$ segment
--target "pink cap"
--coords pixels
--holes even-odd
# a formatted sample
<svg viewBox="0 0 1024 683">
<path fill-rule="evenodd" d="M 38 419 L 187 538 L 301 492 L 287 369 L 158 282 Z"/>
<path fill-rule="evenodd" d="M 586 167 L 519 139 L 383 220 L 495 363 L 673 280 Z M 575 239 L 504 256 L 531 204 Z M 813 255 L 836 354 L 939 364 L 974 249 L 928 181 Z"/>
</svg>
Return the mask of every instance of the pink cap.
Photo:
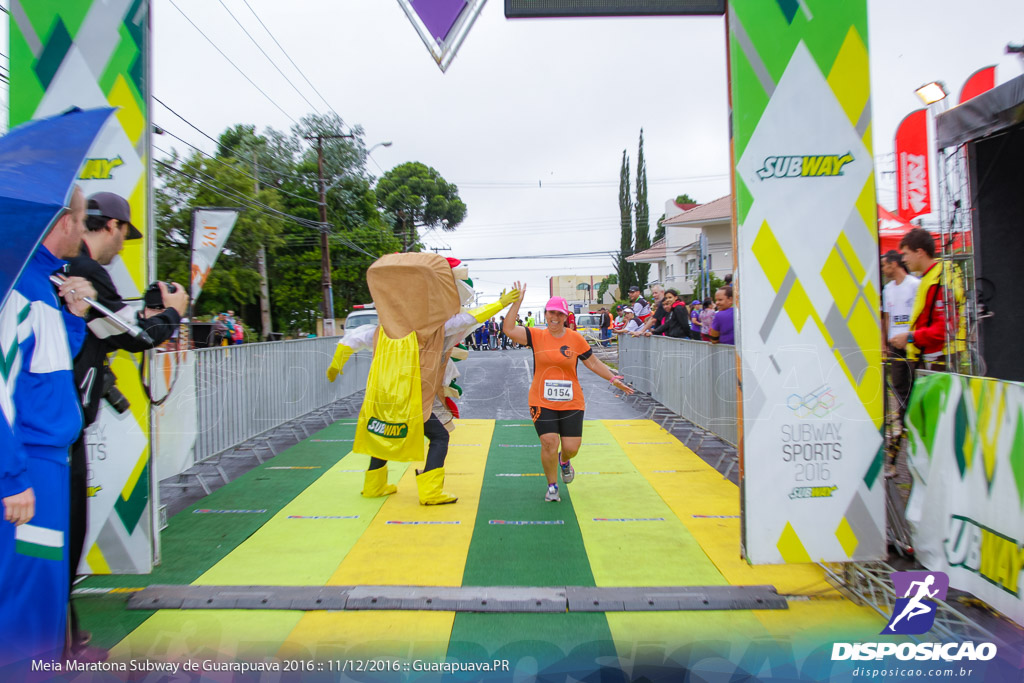
<svg viewBox="0 0 1024 683">
<path fill-rule="evenodd" d="M 565 298 L 557 296 L 550 298 L 545 307 L 545 311 L 553 311 L 562 313 L 568 316 L 569 314 L 567 302 Z"/>
</svg>

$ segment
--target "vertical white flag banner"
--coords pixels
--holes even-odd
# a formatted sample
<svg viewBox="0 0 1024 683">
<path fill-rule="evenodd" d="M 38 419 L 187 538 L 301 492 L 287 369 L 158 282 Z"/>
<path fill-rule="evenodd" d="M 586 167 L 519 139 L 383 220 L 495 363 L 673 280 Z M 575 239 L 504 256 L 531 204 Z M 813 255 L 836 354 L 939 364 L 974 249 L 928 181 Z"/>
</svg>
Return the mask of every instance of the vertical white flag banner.
<svg viewBox="0 0 1024 683">
<path fill-rule="evenodd" d="M 205 208 L 194 210 L 193 217 L 191 268 L 191 297 L 194 302 L 201 292 L 206 281 L 236 222 L 240 210 L 231 208 Z"/>
</svg>

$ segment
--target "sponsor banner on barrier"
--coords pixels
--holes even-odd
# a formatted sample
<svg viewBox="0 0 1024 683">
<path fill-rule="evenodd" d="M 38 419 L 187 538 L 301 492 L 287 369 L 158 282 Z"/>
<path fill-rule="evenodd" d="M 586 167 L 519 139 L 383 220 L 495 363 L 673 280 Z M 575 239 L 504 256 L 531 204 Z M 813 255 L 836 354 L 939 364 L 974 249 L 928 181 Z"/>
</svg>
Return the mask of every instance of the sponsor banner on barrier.
<svg viewBox="0 0 1024 683">
<path fill-rule="evenodd" d="M 866 2 L 817 3 L 812 14 L 807 4 L 737 0 L 728 6 L 737 235 L 737 341 L 742 379 L 743 542 L 745 555 L 751 563 L 790 563 L 881 559 L 885 557 L 884 495 L 878 479 L 882 468 L 882 395 L 876 205 L 872 153 Z"/>
<path fill-rule="evenodd" d="M 916 379 L 906 417 L 908 440 L 908 464 L 915 478 L 905 515 L 911 524 L 915 555 L 925 567 L 948 574 L 951 587 L 970 592 L 1019 624 L 1024 625 L 1024 593 L 1022 584 L 1024 565 L 1024 385 L 985 378 L 945 374 L 934 374 Z"/>
<path fill-rule="evenodd" d="M 129 201 L 133 223 L 143 234 L 143 239 L 127 241 L 122 252 L 107 268 L 119 293 L 124 299 L 139 298 L 148 281 L 148 255 L 151 247 L 149 205 L 150 183 L 148 170 L 150 142 L 149 99 L 149 2 L 145 0 L 14 0 L 9 6 L 10 72 L 10 126 L 63 112 L 70 108 L 116 107 L 116 113 L 108 121 L 90 151 L 76 182 L 87 196 L 100 191 L 114 192 Z M 130 411 L 120 415 L 106 404 L 86 436 L 89 465 L 89 527 L 80 570 L 85 573 L 149 573 L 152 565 L 152 542 L 150 484 L 153 479 L 149 459 L 149 402 L 140 383 L 134 355 L 119 351 L 111 364 L 119 388 L 131 404 Z"/>
<path fill-rule="evenodd" d="M 152 441 L 154 468 L 158 481 L 183 473 L 194 464 L 194 449 L 198 427 L 198 418 L 195 398 L 196 392 L 195 358 L 193 353 L 180 351 L 171 353 L 158 353 L 152 359 L 152 390 L 154 399 L 158 400 L 166 396 L 166 400 L 153 408 L 153 437 Z"/>
</svg>

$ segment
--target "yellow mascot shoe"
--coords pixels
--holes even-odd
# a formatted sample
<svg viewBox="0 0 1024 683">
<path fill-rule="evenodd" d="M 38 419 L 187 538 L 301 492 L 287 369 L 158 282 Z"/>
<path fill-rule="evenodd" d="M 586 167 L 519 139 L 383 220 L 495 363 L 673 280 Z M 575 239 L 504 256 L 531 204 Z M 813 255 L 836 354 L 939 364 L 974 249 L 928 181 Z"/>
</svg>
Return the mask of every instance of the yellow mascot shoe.
<svg viewBox="0 0 1024 683">
<path fill-rule="evenodd" d="M 442 490 L 444 479 L 444 467 L 432 470 L 417 474 L 416 480 L 418 489 L 420 503 L 423 505 L 439 505 L 455 503 L 458 498 Z"/>
<path fill-rule="evenodd" d="M 370 498 L 381 497 L 395 493 L 398 488 L 394 485 L 387 484 L 388 470 L 386 465 L 377 469 L 366 471 L 362 496 Z"/>
</svg>

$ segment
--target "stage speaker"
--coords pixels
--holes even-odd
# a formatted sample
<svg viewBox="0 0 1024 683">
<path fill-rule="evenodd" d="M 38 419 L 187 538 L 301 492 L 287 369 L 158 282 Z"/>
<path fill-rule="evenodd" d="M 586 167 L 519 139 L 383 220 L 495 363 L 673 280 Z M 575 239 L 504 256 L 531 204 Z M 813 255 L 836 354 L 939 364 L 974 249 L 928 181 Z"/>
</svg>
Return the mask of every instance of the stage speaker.
<svg viewBox="0 0 1024 683">
<path fill-rule="evenodd" d="M 986 366 L 984 374 L 994 378 L 1013 381 L 1024 381 L 1024 346 L 1021 341 L 1024 329 L 1024 202 L 1024 124 L 1019 124 L 1000 134 L 969 143 L 970 180 L 976 276 L 979 280 L 979 293 L 992 316 L 980 320 L 980 352 Z"/>
</svg>

